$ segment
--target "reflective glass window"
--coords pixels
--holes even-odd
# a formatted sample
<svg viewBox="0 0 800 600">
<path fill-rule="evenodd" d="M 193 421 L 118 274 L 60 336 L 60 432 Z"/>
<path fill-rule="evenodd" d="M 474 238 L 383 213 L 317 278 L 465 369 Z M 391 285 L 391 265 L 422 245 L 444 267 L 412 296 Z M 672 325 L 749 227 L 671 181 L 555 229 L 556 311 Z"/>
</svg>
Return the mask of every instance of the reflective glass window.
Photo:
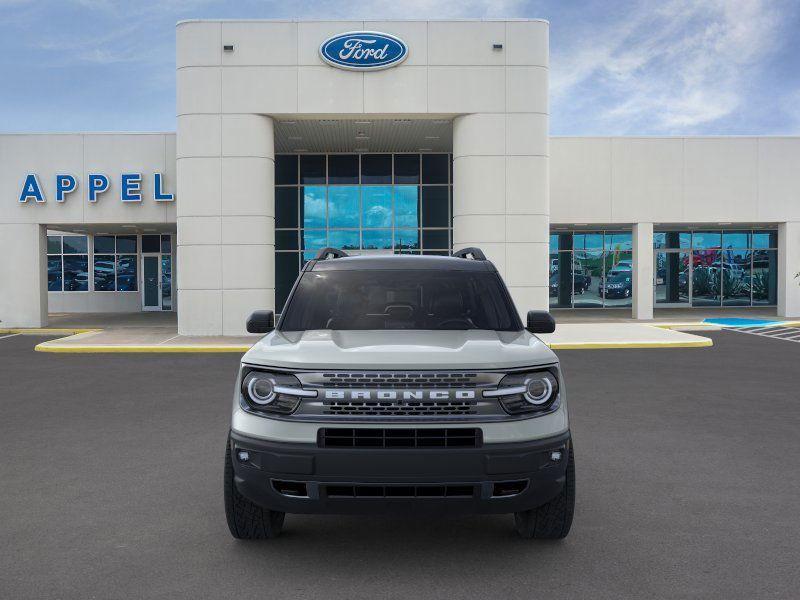
<svg viewBox="0 0 800 600">
<path fill-rule="evenodd" d="M 753 248 L 764 249 L 777 248 L 777 231 L 757 231 L 759 230 L 753 232 Z"/>
<path fill-rule="evenodd" d="M 47 254 L 62 254 L 61 236 L 55 235 L 47 235 Z"/>
<path fill-rule="evenodd" d="M 394 201 L 395 221 L 394 225 L 397 227 L 419 227 L 419 186 L 403 185 L 394 187 Z"/>
<path fill-rule="evenodd" d="M 723 299 L 722 303 L 726 306 L 749 306 L 751 302 L 751 251 L 747 249 L 732 249 L 723 251 L 722 255 L 723 259 L 722 263 L 716 266 L 721 269 L 721 282 Z"/>
<path fill-rule="evenodd" d="M 328 184 L 359 184 L 359 156 L 356 154 L 344 154 L 342 155 L 328 155 Z"/>
<path fill-rule="evenodd" d="M 276 185 L 296 185 L 298 182 L 298 155 L 279 155 L 275 155 L 275 181 Z"/>
<path fill-rule="evenodd" d="M 63 241 L 63 254 L 86 254 L 88 250 L 88 237 L 84 235 L 65 235 L 62 237 Z"/>
<path fill-rule="evenodd" d="M 356 249 L 360 249 L 360 234 L 358 230 L 337 230 L 331 229 L 328 233 L 328 244 L 333 247 L 345 250 Z"/>
<path fill-rule="evenodd" d="M 395 239 L 394 248 L 398 250 L 409 249 L 420 249 L 419 238 L 419 229 L 405 229 L 399 228 L 395 230 Z"/>
<path fill-rule="evenodd" d="M 655 298 L 657 304 L 688 305 L 690 301 L 689 292 L 689 274 L 690 254 L 687 250 L 680 252 L 656 252 L 654 269 L 655 281 Z"/>
<path fill-rule="evenodd" d="M 298 230 L 275 230 L 275 246 L 276 250 L 299 250 L 298 241 Z"/>
<path fill-rule="evenodd" d="M 445 229 L 439 229 L 435 230 L 429 229 L 422 229 L 422 244 L 424 249 L 434 249 L 449 250 L 451 247 L 449 239 L 449 230 Z"/>
<path fill-rule="evenodd" d="M 285 188 L 275 188 L 275 228 L 294 228 L 298 227 L 298 190 L 294 187 L 289 187 Z"/>
<path fill-rule="evenodd" d="M 392 223 L 392 188 L 389 186 L 362 186 L 362 204 L 363 218 L 362 227 L 366 228 L 385 227 L 391 227 Z"/>
<path fill-rule="evenodd" d="M 326 155 L 300 155 L 300 184 L 326 184 Z"/>
<path fill-rule="evenodd" d="M 60 254 L 56 256 L 48 256 L 47 260 L 48 276 L 48 291 L 62 291 L 62 258 Z"/>
<path fill-rule="evenodd" d="M 777 260 L 777 250 L 754 249 L 753 253 L 752 272 L 752 296 L 754 305 L 775 305 L 777 302 L 777 279 L 778 275 Z"/>
<path fill-rule="evenodd" d="M 142 235 L 142 253 L 156 253 L 160 252 L 160 236 L 154 234 L 152 235 Z"/>
<path fill-rule="evenodd" d="M 332 228 L 337 227 L 352 227 L 357 228 L 359 225 L 359 186 L 330 186 L 328 189 L 328 226 Z"/>
<path fill-rule="evenodd" d="M 449 202 L 448 195 L 449 187 L 441 186 L 423 186 L 421 189 L 422 201 L 422 227 L 450 227 L 450 220 L 448 212 Z"/>
<path fill-rule="evenodd" d="M 385 229 L 369 230 L 365 229 L 362 233 L 363 239 L 363 249 L 392 249 L 392 229 Z"/>
<path fill-rule="evenodd" d="M 89 279 L 88 266 L 88 257 L 85 255 L 64 255 L 63 260 L 63 273 L 64 291 L 88 291 L 88 283 Z"/>
<path fill-rule="evenodd" d="M 361 180 L 362 184 L 390 184 L 392 181 L 392 154 L 365 154 L 361 156 Z"/>
<path fill-rule="evenodd" d="M 100 253 L 111 254 L 115 253 L 115 236 L 111 235 L 107 236 L 94 236 L 94 251 L 96 254 Z"/>
<path fill-rule="evenodd" d="M 288 296 L 299 272 L 299 254 L 295 252 L 277 252 L 275 258 L 276 273 L 275 276 L 275 287 L 276 311 L 281 312 Z"/>
<path fill-rule="evenodd" d="M 326 225 L 326 186 L 305 186 L 302 190 L 302 197 L 303 199 L 301 207 L 302 217 L 302 226 L 306 228 L 324 228 Z"/>
<path fill-rule="evenodd" d="M 751 237 L 749 231 L 725 231 L 722 235 L 722 247 L 730 249 L 745 249 L 751 247 Z"/>
<path fill-rule="evenodd" d="M 172 259 L 171 255 L 165 254 L 162 257 L 162 310 L 171 310 L 172 308 Z"/>
<path fill-rule="evenodd" d="M 137 253 L 137 237 L 134 235 L 129 235 L 127 236 L 116 236 L 116 254 L 129 253 Z"/>
<path fill-rule="evenodd" d="M 115 291 L 115 255 L 94 254 L 94 291 Z"/>
<path fill-rule="evenodd" d="M 575 232 L 573 236 L 574 250 L 603 249 L 603 234 L 594 232 L 587 233 L 579 232 Z"/>
<path fill-rule="evenodd" d="M 420 156 L 417 154 L 396 154 L 394 157 L 394 182 L 398 184 L 418 184 L 420 180 Z"/>
<path fill-rule="evenodd" d="M 697 231 L 692 233 L 692 247 L 698 249 L 719 249 L 721 246 L 721 231 Z"/>
<path fill-rule="evenodd" d="M 687 248 L 691 248 L 691 232 L 686 232 L 671 231 L 667 232 L 654 232 L 654 248 L 674 249 Z"/>
<path fill-rule="evenodd" d="M 601 294 L 604 299 L 604 307 L 628 307 L 632 305 L 633 265 L 633 253 L 629 250 L 614 249 L 605 252 L 605 274 L 601 282 Z M 624 242 L 620 242 L 619 246 L 624 246 Z"/>
<path fill-rule="evenodd" d="M 556 308 L 567 308 L 572 306 L 572 290 L 573 284 L 572 261 L 572 252 L 568 251 L 558 252 L 559 240 L 562 236 L 550 236 L 556 237 L 556 241 L 551 239 L 551 244 L 554 244 L 556 251 L 549 254 L 549 288 L 550 306 Z"/>
<path fill-rule="evenodd" d="M 449 155 L 445 154 L 422 154 L 421 160 L 422 166 L 422 184 L 448 184 L 448 179 L 449 169 L 448 165 L 449 161 Z"/>
<path fill-rule="evenodd" d="M 137 255 L 121 255 L 117 257 L 116 269 L 117 267 L 117 291 L 137 291 L 138 287 L 137 280 Z"/>
<path fill-rule="evenodd" d="M 692 255 L 692 306 L 719 306 L 721 302 L 721 252 L 717 250 L 693 250 Z"/>
<path fill-rule="evenodd" d="M 601 285 L 604 275 L 604 253 L 601 249 L 592 251 L 575 251 L 573 262 L 573 306 L 577 308 L 593 308 L 602 307 L 603 303 Z M 576 239 L 580 234 L 575 234 Z"/>
<path fill-rule="evenodd" d="M 327 239 L 327 232 L 323 229 L 321 230 L 307 229 L 300 232 L 301 236 L 302 248 L 304 250 L 318 250 L 328 246 Z"/>
<path fill-rule="evenodd" d="M 172 248 L 171 235 L 167 234 L 163 234 L 165 235 L 161 235 L 161 252 L 168 254 L 172 252 Z"/>
<path fill-rule="evenodd" d="M 605 249 L 618 251 L 621 250 L 632 250 L 632 234 L 629 232 L 620 232 L 610 233 L 606 232 L 604 239 Z"/>
</svg>

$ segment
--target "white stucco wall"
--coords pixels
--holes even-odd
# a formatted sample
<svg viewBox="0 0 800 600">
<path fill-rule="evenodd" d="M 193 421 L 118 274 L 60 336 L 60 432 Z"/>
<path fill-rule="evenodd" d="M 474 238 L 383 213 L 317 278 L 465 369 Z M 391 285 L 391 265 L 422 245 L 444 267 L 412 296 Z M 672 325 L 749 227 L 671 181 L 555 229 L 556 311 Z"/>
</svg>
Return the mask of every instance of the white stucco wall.
<svg viewBox="0 0 800 600">
<path fill-rule="evenodd" d="M 180 278 L 179 333 L 192 335 L 241 334 L 248 314 L 256 308 L 274 308 L 273 181 L 272 118 L 354 118 L 364 113 L 376 118 L 454 118 L 454 246 L 481 245 L 507 278 L 511 291 L 521 310 L 547 307 L 546 269 L 534 266 L 546 264 L 547 196 L 547 135 L 548 23 L 535 20 L 511 21 L 337 21 L 315 22 L 277 21 L 189 21 L 177 25 L 178 184 L 182 194 L 178 212 Z M 329 36 L 353 30 L 377 30 L 398 36 L 408 44 L 408 59 L 399 66 L 375 72 L 354 72 L 331 67 L 322 61 L 317 49 Z M 526 263 L 507 262 L 507 256 L 524 252 Z M 226 230 L 237 232 L 234 238 L 225 238 Z M 236 51 L 222 51 L 230 43 Z"/>
<path fill-rule="evenodd" d="M 715 224 L 719 222 L 746 223 L 800 221 L 800 137 L 572 138 L 554 137 L 550 139 L 551 161 L 551 222 L 559 224 L 586 223 L 611 224 L 628 224 L 638 222 Z"/>
<path fill-rule="evenodd" d="M 162 191 L 176 194 L 175 133 L 68 133 L 64 134 L 0 134 L 0 238 L 2 250 L 0 256 L 0 327 L 46 325 L 48 306 L 46 287 L 46 251 L 40 247 L 40 238 L 47 226 L 150 224 L 160 225 L 174 223 L 176 218 L 176 202 L 153 202 L 153 173 L 163 174 Z M 94 302 L 89 291 L 82 299 L 77 292 L 55 300 L 52 310 L 110 309 L 109 303 L 115 305 L 117 310 L 139 310 L 138 294 L 112 294 Z M 120 175 L 131 172 L 142 173 L 142 202 L 124 203 L 120 199 Z M 35 173 L 47 201 L 42 203 L 18 201 L 25 178 L 28 173 Z M 100 173 L 109 176 L 109 189 L 98 196 L 97 203 L 87 201 L 86 177 L 88 173 Z M 56 174 L 70 174 L 77 178 L 79 187 L 61 203 L 55 201 Z"/>
</svg>

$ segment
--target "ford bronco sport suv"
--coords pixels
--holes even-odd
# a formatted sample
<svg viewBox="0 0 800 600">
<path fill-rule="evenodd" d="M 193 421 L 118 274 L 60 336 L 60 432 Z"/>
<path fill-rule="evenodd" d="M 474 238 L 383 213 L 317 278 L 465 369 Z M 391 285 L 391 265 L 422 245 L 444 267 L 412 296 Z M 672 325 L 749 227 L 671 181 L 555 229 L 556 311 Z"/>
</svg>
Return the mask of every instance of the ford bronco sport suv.
<svg viewBox="0 0 800 600">
<path fill-rule="evenodd" d="M 575 472 L 564 385 L 556 355 L 533 334 L 553 332 L 555 324 L 548 312 L 529 311 L 525 328 L 494 265 L 476 247 L 460 251 L 451 257 L 395 255 L 348 256 L 340 250 L 327 248 L 305 265 L 290 294 L 276 327 L 272 311 L 257 311 L 248 319 L 248 332 L 268 333 L 243 356 L 235 388 L 231 424 L 225 458 L 224 491 L 227 522 L 233 537 L 244 539 L 274 538 L 281 532 L 285 513 L 344 514 L 398 511 L 453 513 L 513 513 L 517 532 L 524 538 L 564 538 L 570 530 L 574 510 Z"/>
</svg>

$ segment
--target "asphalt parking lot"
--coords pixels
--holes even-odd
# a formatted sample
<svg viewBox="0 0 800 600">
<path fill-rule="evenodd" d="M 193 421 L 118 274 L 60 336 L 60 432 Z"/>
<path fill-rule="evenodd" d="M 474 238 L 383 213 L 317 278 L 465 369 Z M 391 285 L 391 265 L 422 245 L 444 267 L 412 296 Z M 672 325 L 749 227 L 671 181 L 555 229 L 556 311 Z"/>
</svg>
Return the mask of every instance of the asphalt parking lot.
<svg viewBox="0 0 800 600">
<path fill-rule="evenodd" d="M 32 352 L 38 337 L 20 336 L 0 339 L 0 536 L 0 598 L 449 598 L 797 598 L 800 544 L 800 344 L 750 335 L 712 332 L 713 349 L 559 351 L 566 374 L 577 461 L 577 507 L 572 532 L 564 542 L 522 541 L 514 535 L 511 516 L 440 519 L 287 516 L 284 533 L 277 541 L 238 542 L 229 537 L 223 512 L 222 463 L 231 393 L 239 355 L 57 355 Z"/>
</svg>

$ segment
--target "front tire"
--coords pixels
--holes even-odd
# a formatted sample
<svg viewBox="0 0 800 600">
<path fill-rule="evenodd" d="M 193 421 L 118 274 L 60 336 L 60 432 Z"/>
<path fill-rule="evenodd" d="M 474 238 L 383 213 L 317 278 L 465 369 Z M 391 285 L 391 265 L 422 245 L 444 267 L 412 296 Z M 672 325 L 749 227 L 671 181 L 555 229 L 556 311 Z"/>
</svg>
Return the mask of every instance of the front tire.
<svg viewBox="0 0 800 600">
<path fill-rule="evenodd" d="M 230 444 L 228 442 L 225 455 L 224 484 L 224 495 L 226 518 L 231 535 L 237 539 L 272 539 L 278 537 L 282 530 L 285 516 L 285 512 L 273 511 L 262 507 L 254 503 L 239 493 L 234 481 L 234 472 Z"/>
<path fill-rule="evenodd" d="M 516 532 L 524 539 L 564 539 L 570 531 L 574 513 L 575 495 L 575 478 L 574 455 L 572 445 L 570 444 L 565 484 L 561 493 L 548 503 L 530 510 L 514 513 Z"/>
</svg>

